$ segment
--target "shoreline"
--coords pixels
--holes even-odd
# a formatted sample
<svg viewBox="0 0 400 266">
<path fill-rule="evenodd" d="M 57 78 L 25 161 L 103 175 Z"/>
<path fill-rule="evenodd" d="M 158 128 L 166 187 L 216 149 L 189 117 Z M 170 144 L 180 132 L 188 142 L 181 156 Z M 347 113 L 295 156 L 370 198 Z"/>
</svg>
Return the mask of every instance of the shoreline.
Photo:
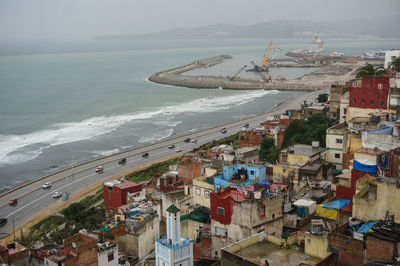
<svg viewBox="0 0 400 266">
<path fill-rule="evenodd" d="M 161 158 L 151 162 L 125 170 L 125 171 L 116 173 L 110 176 L 97 181 L 72 193 L 70 199 L 66 201 L 53 202 L 41 208 L 34 214 L 28 216 L 17 222 L 16 231 L 25 230 L 35 221 L 37 221 L 38 216 L 44 218 L 49 215 L 60 210 L 64 206 L 69 205 L 85 197 L 98 190 L 100 185 L 109 180 L 112 180 L 125 174 L 133 172 L 147 167 L 153 164 L 181 156 L 181 154 L 173 154 L 163 158 Z M 273 114 L 271 113 L 282 113 L 287 108 L 303 98 L 314 96 L 315 92 L 303 93 L 276 105 L 268 111 L 248 118 L 247 119 L 235 121 L 225 124 L 206 129 L 202 131 L 205 135 L 223 126 L 228 127 L 233 126 L 238 123 L 244 123 L 246 120 L 250 122 Z M 160 145 L 164 146 L 175 141 L 179 141 L 194 134 L 191 133 L 157 143 L 149 145 L 147 147 L 138 148 L 98 159 L 94 161 L 97 165 L 107 162 L 111 162 L 116 161 L 123 157 L 126 153 L 139 151 L 139 153 L 149 150 L 156 149 Z M 32 185 L 37 182 L 43 182 L 48 176 L 42 177 L 22 186 L 18 187 L 6 194 L 1 195 L 0 197 L 4 199 L 4 196 L 25 188 L 27 192 L 29 185 Z M 81 167 L 87 165 L 92 169 L 93 166 L 89 166 L 93 161 L 82 163 Z M 71 169 L 71 168 L 60 171 L 68 174 Z M 61 176 L 60 180 L 67 178 L 72 175 Z M 28 195 L 35 190 L 30 190 L 23 195 Z M 9 227 L 7 231 L 10 232 L 11 228 Z M 88 169 L 80 169 L 84 171 Z"/>
</svg>

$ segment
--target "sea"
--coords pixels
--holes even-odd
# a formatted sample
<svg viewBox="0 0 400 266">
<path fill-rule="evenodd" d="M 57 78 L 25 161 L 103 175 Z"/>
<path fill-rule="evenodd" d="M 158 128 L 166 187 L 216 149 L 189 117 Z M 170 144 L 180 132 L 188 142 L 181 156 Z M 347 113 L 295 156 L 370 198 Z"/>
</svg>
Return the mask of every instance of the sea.
<svg viewBox="0 0 400 266">
<path fill-rule="evenodd" d="M 306 47 L 312 40 L 225 40 L 95 41 L 0 41 L 0 193 L 40 177 L 80 163 L 191 132 L 237 120 L 268 111 L 278 104 L 301 93 L 297 92 L 264 91 L 233 91 L 218 89 L 194 89 L 157 84 L 148 81 L 148 77 L 153 73 L 216 55 L 228 54 L 233 57 L 222 64 L 206 70 L 207 74 L 224 75 L 234 75 L 243 66 L 253 61 L 259 65 L 270 41 L 277 47 L 275 56 L 279 57 L 288 51 Z M 347 55 L 359 55 L 363 52 L 400 48 L 400 40 L 330 40 L 325 42 L 325 54 L 335 51 L 343 52 Z M 286 78 L 297 78 L 315 69 L 280 69 L 272 70 L 272 76 L 282 76 Z M 204 74 L 202 70 L 197 70 L 197 74 Z M 196 74 L 196 71 L 185 74 Z"/>
</svg>

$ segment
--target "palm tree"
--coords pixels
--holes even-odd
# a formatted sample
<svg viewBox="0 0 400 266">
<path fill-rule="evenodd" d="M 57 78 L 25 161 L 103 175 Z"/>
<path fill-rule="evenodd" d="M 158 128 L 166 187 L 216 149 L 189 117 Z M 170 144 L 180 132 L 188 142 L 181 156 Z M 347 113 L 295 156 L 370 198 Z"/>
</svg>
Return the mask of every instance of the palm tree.
<svg viewBox="0 0 400 266">
<path fill-rule="evenodd" d="M 367 76 L 379 76 L 386 73 L 386 70 L 381 66 L 380 66 L 376 68 L 371 64 L 367 64 L 366 66 L 360 68 L 357 73 L 356 78 L 359 78 Z"/>
</svg>

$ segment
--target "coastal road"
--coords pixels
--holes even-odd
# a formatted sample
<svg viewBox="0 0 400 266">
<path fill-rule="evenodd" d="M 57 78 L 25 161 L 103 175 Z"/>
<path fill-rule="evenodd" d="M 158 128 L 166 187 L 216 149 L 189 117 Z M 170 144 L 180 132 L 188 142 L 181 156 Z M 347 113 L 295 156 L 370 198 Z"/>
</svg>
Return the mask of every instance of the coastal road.
<svg viewBox="0 0 400 266">
<path fill-rule="evenodd" d="M 269 112 L 248 118 L 182 136 L 166 139 L 157 143 L 134 149 L 75 166 L 71 168 L 49 175 L 0 195 L 0 218 L 8 218 L 8 223 L 0 229 L 0 233 L 11 233 L 13 229 L 13 219 L 16 228 L 33 219 L 44 209 L 54 202 L 63 200 L 61 198 L 53 199 L 53 194 L 55 191 L 72 193 L 85 188 L 97 182 L 109 179 L 116 175 L 124 173 L 130 169 L 142 166 L 171 156 L 176 154 L 176 149 L 181 149 L 182 153 L 187 152 L 208 142 L 232 135 L 241 130 L 244 124 L 249 123 L 250 128 L 255 128 L 268 117 L 278 114 L 284 113 L 286 109 L 298 109 L 304 100 L 313 100 L 321 93 L 325 93 L 329 91 L 326 89 L 303 94 L 298 96 L 278 105 Z M 14 206 L 9 206 L 8 201 L 13 198 L 18 198 L 18 203 Z M 41 186 L 46 182 L 52 182 L 51 189 L 42 189 Z M 96 166 L 103 165 L 104 171 L 100 174 L 95 172 Z M 196 143 L 189 142 L 189 143 L 184 142 L 185 138 L 197 139 Z M 126 165 L 121 165 L 117 162 L 122 158 L 126 158 Z M 228 132 L 224 134 L 219 131 L 224 127 Z M 143 153 L 149 153 L 148 159 L 143 157 Z M 176 146 L 172 149 L 168 148 L 171 144 Z"/>
</svg>

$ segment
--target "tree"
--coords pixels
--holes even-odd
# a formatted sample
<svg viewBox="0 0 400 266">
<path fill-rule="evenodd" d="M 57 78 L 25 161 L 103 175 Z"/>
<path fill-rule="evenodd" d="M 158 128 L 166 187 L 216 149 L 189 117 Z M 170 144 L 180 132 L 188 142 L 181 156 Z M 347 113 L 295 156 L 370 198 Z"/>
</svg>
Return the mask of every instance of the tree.
<svg viewBox="0 0 400 266">
<path fill-rule="evenodd" d="M 267 161 L 274 164 L 277 161 L 279 150 L 276 146 L 275 148 L 274 139 L 270 138 L 267 138 L 262 141 L 259 153 L 260 159 L 260 160 L 265 161 Z"/>
<path fill-rule="evenodd" d="M 366 66 L 360 68 L 357 73 L 356 78 L 360 78 L 368 76 L 379 76 L 386 73 L 386 70 L 381 66 L 376 68 L 371 64 L 364 65 Z"/>
<path fill-rule="evenodd" d="M 62 212 L 65 218 L 78 222 L 80 219 L 84 214 L 86 209 L 84 205 L 79 202 L 71 204 L 69 207 L 68 207 L 63 210 Z"/>
<path fill-rule="evenodd" d="M 310 145 L 314 141 L 319 141 L 321 146 L 325 147 L 326 130 L 329 126 L 330 122 L 329 118 L 322 113 L 315 113 L 310 116 L 307 120 L 295 120 L 290 123 L 288 127 L 285 131 L 284 138 L 282 146 L 287 147 L 294 144 L 306 144 Z"/>
<path fill-rule="evenodd" d="M 319 94 L 318 99 L 317 97 L 317 101 L 320 103 L 325 102 L 328 100 L 328 94 L 326 93 L 322 93 L 324 94 Z"/>
</svg>

